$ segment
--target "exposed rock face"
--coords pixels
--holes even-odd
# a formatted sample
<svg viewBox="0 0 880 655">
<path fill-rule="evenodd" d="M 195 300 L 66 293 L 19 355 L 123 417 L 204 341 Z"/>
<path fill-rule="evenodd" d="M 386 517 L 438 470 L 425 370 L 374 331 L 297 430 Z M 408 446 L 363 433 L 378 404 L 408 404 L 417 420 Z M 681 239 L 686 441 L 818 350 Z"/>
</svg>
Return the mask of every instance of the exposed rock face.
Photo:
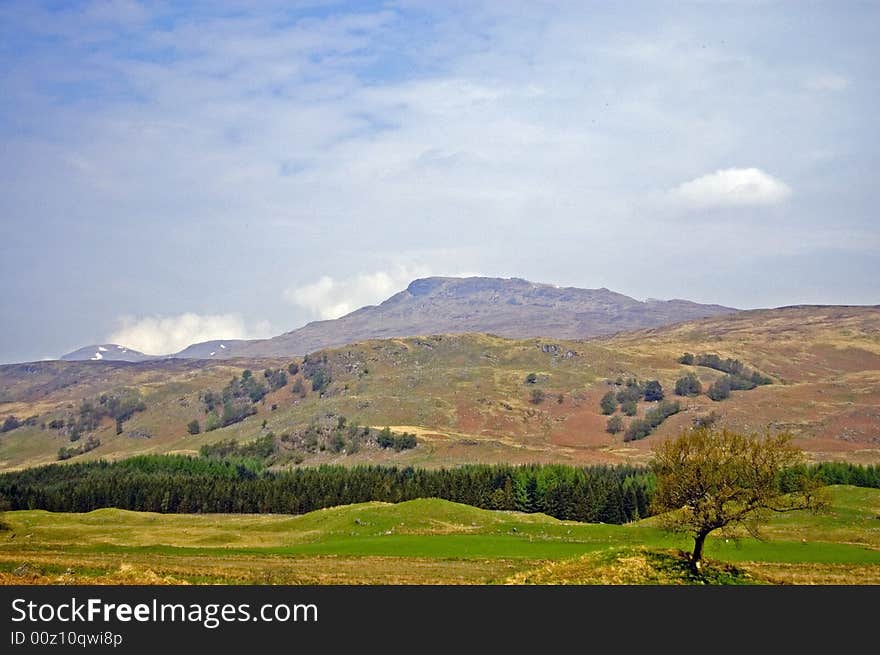
<svg viewBox="0 0 880 655">
<path fill-rule="evenodd" d="M 561 288 L 520 279 L 482 278 L 433 278 L 414 280 L 408 287 L 377 306 L 364 307 L 338 319 L 310 323 L 303 327 L 271 339 L 228 343 L 228 349 L 214 356 L 280 356 L 301 354 L 366 339 L 448 333 L 486 332 L 512 338 L 545 337 L 562 339 L 585 338 L 735 312 L 732 308 L 702 304 L 681 300 L 642 302 L 607 289 Z"/>
</svg>

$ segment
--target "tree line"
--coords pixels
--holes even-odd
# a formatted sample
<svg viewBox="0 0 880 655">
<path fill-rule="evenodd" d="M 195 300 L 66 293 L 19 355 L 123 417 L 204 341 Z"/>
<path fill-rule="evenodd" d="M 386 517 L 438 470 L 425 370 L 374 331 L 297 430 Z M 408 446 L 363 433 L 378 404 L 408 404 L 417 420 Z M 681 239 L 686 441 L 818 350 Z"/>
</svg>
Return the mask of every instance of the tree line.
<svg viewBox="0 0 880 655">
<path fill-rule="evenodd" d="M 727 374 L 711 384 L 706 392 L 707 396 L 714 401 L 719 401 L 729 398 L 731 391 L 751 390 L 759 386 L 772 384 L 773 380 L 757 371 L 751 370 L 738 360 L 732 358 L 722 359 L 718 354 L 701 354 L 685 353 L 676 361 L 685 365 L 707 367 Z M 702 393 L 702 385 L 692 372 L 676 381 L 676 394 L 683 396 L 694 396 Z"/>
<path fill-rule="evenodd" d="M 53 465 L 0 475 L 0 495 L 9 509 L 40 509 L 65 512 L 84 512 L 106 507 L 167 513 L 303 513 L 327 507 L 370 501 L 398 502 L 418 498 L 435 497 L 487 509 L 542 512 L 558 518 L 591 522 L 622 523 L 648 515 L 653 481 L 647 469 L 630 466 L 594 466 L 583 468 L 561 465 L 472 465 L 440 470 L 375 466 L 300 468 L 282 472 L 261 470 L 246 459 L 219 459 L 215 456 L 194 458 L 177 455 L 145 455 L 111 463 L 103 461 Z"/>
<path fill-rule="evenodd" d="M 386 466 L 335 466 L 305 467 L 282 472 L 262 470 L 258 461 L 239 458 L 214 457 L 191 457 L 179 455 L 143 455 L 116 462 L 97 461 L 45 466 L 0 474 L 0 510 L 40 509 L 63 512 L 86 512 L 105 507 L 166 513 L 302 513 L 333 506 L 370 501 L 398 502 L 419 498 L 435 497 L 487 509 L 545 513 L 556 518 L 589 522 L 622 523 L 649 516 L 656 483 L 651 469 L 629 465 L 576 467 L 565 465 L 468 465 L 444 470 Z M 780 473 L 779 486 L 784 492 L 808 471 L 827 484 L 844 484 L 880 488 L 880 467 L 833 462 L 788 469 Z"/>
</svg>

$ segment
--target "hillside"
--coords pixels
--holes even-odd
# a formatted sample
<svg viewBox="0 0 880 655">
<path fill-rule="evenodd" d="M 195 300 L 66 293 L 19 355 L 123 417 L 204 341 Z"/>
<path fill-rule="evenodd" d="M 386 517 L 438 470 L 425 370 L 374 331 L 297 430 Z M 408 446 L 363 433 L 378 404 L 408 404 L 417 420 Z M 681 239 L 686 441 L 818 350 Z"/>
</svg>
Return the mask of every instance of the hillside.
<svg viewBox="0 0 880 655">
<path fill-rule="evenodd" d="M 405 289 L 376 306 L 364 307 L 338 319 L 315 322 L 276 337 L 260 340 L 216 340 L 192 345 L 171 356 L 181 358 L 222 359 L 237 357 L 288 357 L 364 340 L 421 335 L 481 332 L 512 338 L 545 337 L 559 339 L 579 339 L 668 324 L 704 317 L 730 313 L 737 310 L 717 305 L 704 305 L 684 300 L 642 302 L 606 289 L 562 288 L 546 284 L 538 284 L 515 278 L 434 278 L 415 280 Z M 67 355 L 61 359 L 95 359 L 96 347 L 89 347 Z M 98 353 L 113 360 L 119 349 L 110 347 L 109 352 Z"/>
<path fill-rule="evenodd" d="M 124 388 L 138 389 L 146 407 L 128 418 L 117 436 L 112 419 L 104 418 L 95 431 L 100 446 L 76 458 L 121 457 L 140 452 L 197 452 L 202 445 L 226 439 L 252 440 L 271 431 L 275 435 L 296 434 L 310 426 L 331 429 L 343 417 L 351 425 L 387 426 L 418 435 L 418 447 L 400 451 L 366 446 L 355 453 L 326 450 L 295 452 L 295 443 L 277 444 L 290 459 L 302 458 L 305 464 L 381 462 L 438 466 L 472 462 L 564 462 L 577 463 L 646 461 L 653 443 L 714 414 L 717 420 L 739 430 L 790 430 L 811 458 L 880 463 L 880 310 L 876 307 L 796 307 L 745 312 L 591 340 L 510 339 L 482 334 L 448 335 L 365 341 L 314 353 L 307 359 L 165 360 L 129 364 L 108 362 L 44 362 L 0 367 L 0 421 L 13 414 L 24 424 L 0 435 L 0 470 L 55 461 L 59 448 L 70 445 L 64 431 L 48 428 L 50 422 L 74 416 L 81 401 Z M 629 441 L 605 431 L 608 418 L 600 412 L 600 399 L 610 391 L 619 394 L 628 378 L 659 381 L 668 399 L 678 399 L 682 410 L 665 420 L 645 438 Z M 298 369 L 282 387 L 269 392 L 254 405 L 254 416 L 207 433 L 188 435 L 186 425 L 195 418 L 205 425 L 204 391 L 217 391 L 248 367 L 261 380 L 264 368 L 285 368 L 292 362 Z M 716 402 L 705 396 L 707 388 L 726 374 L 711 367 L 679 363 L 684 352 L 735 359 L 770 382 L 749 390 L 733 390 L 727 399 Z M 703 393 L 692 397 L 675 397 L 675 381 L 691 372 L 702 383 Z M 640 398 L 632 418 L 615 411 L 626 428 L 658 405 Z M 319 370 L 323 387 L 314 392 Z"/>
</svg>

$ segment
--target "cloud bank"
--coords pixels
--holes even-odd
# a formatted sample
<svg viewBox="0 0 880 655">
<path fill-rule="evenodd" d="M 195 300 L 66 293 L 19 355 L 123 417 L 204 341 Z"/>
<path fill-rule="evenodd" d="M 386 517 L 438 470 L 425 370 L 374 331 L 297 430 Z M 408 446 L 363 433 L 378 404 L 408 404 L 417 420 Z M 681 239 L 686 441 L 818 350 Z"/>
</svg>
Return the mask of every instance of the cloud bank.
<svg viewBox="0 0 880 655">
<path fill-rule="evenodd" d="M 245 339 L 270 337 L 273 333 L 271 325 L 264 321 L 249 326 L 239 314 L 202 315 L 189 312 L 181 315 L 144 317 L 140 318 L 124 317 L 119 320 L 121 327 L 107 337 L 109 342 L 120 344 L 151 355 L 173 354 L 194 343 L 220 339 Z"/>
<path fill-rule="evenodd" d="M 376 304 L 386 299 L 393 294 L 404 289 L 413 279 L 429 275 L 428 269 L 421 267 L 408 267 L 400 266 L 389 271 L 377 271 L 370 273 L 361 273 L 342 279 L 336 279 L 330 276 L 323 276 L 314 282 L 289 288 L 283 294 L 286 300 L 296 306 L 306 310 L 313 316 L 322 319 L 335 319 L 366 305 Z"/>
<path fill-rule="evenodd" d="M 786 201 L 791 195 L 791 189 L 783 182 L 758 168 L 729 168 L 699 177 L 680 185 L 671 192 L 672 198 L 682 205 L 698 209 L 776 205 Z"/>
</svg>

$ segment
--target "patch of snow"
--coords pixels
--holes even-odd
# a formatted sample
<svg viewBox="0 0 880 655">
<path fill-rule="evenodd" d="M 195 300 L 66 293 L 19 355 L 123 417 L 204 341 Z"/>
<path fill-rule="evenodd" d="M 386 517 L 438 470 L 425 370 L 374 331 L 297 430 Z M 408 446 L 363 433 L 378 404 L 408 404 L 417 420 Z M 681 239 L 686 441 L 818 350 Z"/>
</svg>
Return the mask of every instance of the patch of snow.
<svg viewBox="0 0 880 655">
<path fill-rule="evenodd" d="M 93 361 L 101 360 L 104 358 L 103 357 L 100 351 L 97 352 L 96 351 L 94 357 L 90 358 Z"/>
<path fill-rule="evenodd" d="M 210 356 L 214 356 L 216 353 L 216 351 L 213 352 L 212 353 L 211 351 Z"/>
<path fill-rule="evenodd" d="M 225 345 L 221 343 L 220 346 L 221 349 L 226 349 L 226 346 Z"/>
<path fill-rule="evenodd" d="M 98 346 L 98 350 L 101 352 L 107 352 L 108 349 L 102 346 Z"/>
<path fill-rule="evenodd" d="M 125 351 L 125 348 L 123 346 L 119 345 L 117 345 L 117 349 Z"/>
</svg>

